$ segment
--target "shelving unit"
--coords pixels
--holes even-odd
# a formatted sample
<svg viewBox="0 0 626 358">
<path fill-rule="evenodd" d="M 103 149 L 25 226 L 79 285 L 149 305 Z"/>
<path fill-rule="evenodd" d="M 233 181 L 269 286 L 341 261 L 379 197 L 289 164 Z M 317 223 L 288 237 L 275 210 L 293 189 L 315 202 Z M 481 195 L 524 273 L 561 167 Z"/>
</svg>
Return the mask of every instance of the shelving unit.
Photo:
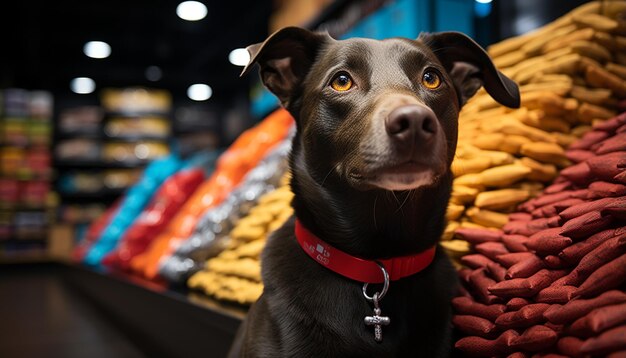
<svg viewBox="0 0 626 358">
<path fill-rule="evenodd" d="M 95 219 L 136 181 L 144 168 L 151 160 L 169 153 L 172 138 L 171 121 L 171 100 L 168 93 L 163 91 L 134 88 L 118 90 L 110 89 L 103 90 L 98 104 L 76 104 L 66 105 L 58 112 L 59 123 L 55 132 L 56 150 L 54 164 L 60 173 L 55 183 L 62 203 L 59 215 L 61 221 L 76 226 L 88 224 Z M 82 209 L 91 210 L 91 215 L 80 215 Z M 73 150 L 72 145 L 78 146 Z"/>
<path fill-rule="evenodd" d="M 29 91 L 21 89 L 5 89 L 0 92 L 0 188 L 0 261 L 28 259 L 37 260 L 44 256 L 48 245 L 48 230 L 53 220 L 54 198 L 50 191 L 52 176 L 50 146 L 52 137 L 51 132 L 51 123 L 53 102 L 51 93 L 40 91 Z"/>
</svg>

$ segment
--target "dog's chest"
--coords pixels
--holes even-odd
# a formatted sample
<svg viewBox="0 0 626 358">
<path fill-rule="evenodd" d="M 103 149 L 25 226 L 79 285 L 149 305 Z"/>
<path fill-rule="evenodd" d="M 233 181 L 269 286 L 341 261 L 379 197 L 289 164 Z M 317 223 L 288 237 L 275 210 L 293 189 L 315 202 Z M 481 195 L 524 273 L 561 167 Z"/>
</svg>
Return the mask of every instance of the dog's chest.
<svg viewBox="0 0 626 358">
<path fill-rule="evenodd" d="M 361 283 L 346 279 L 324 268 L 306 256 L 300 258 L 299 251 L 285 250 L 296 256 L 298 269 L 287 272 L 281 268 L 278 272 L 272 272 L 272 265 L 264 273 L 264 277 L 273 277 L 272 282 L 281 282 L 286 283 L 277 285 L 269 283 L 267 294 L 264 298 L 276 319 L 276 327 L 280 333 L 281 341 L 293 343 L 294 349 L 302 349 L 316 356 L 352 356 L 361 356 L 375 353 L 379 356 L 395 356 L 398 352 L 414 350 L 417 345 L 426 344 L 424 332 L 432 329 L 428 316 L 433 304 L 420 286 L 419 278 L 409 278 L 391 284 L 388 295 L 380 302 L 380 311 L 377 319 L 374 310 L 374 306 L 364 298 Z M 382 333 L 382 341 L 376 341 L 376 325 Z M 295 263 L 283 263 L 282 268 Z M 376 285 L 371 289 L 379 289 Z"/>
</svg>

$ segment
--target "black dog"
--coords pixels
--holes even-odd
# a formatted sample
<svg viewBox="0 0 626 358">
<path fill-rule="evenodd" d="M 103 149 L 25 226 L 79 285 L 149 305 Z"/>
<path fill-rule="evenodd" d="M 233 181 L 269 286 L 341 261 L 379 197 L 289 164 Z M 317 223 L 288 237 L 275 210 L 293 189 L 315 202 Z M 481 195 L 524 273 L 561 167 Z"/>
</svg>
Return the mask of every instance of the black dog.
<svg viewBox="0 0 626 358">
<path fill-rule="evenodd" d="M 449 168 L 456 150 L 458 113 L 462 105 L 482 86 L 499 102 L 510 107 L 519 107 L 518 86 L 496 70 L 487 54 L 472 40 L 459 32 L 422 34 L 418 40 L 394 39 L 379 41 L 366 39 L 334 40 L 327 35 L 296 28 L 286 28 L 274 34 L 261 44 L 250 46 L 251 60 L 244 73 L 255 63 L 260 64 L 262 80 L 296 119 L 297 130 L 290 159 L 295 217 L 272 235 L 262 256 L 263 294 L 250 310 L 231 350 L 231 356 L 258 357 L 319 357 L 448 356 L 451 350 L 451 318 L 450 301 L 456 292 L 456 276 L 452 265 L 440 247 L 431 258 L 445 224 L 445 213 L 451 189 L 452 176 Z M 375 260 L 381 260 L 390 276 L 388 291 L 378 285 L 368 287 L 340 271 L 333 272 L 328 260 L 341 255 L 364 259 L 378 270 Z M 428 267 L 394 282 L 394 273 L 384 259 L 400 257 L 413 254 Z M 295 232 L 297 225 L 300 235 L 316 236 L 323 244 L 298 243 Z M 356 269 L 351 260 L 340 262 L 348 271 Z M 375 272 L 378 282 L 384 282 L 383 268 Z"/>
</svg>

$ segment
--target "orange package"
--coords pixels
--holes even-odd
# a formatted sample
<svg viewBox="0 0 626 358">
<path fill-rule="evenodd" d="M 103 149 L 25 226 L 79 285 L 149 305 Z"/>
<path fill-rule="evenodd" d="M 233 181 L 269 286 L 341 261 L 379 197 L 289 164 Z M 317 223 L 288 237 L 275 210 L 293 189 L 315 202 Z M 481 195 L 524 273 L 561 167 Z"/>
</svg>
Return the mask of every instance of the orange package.
<svg viewBox="0 0 626 358">
<path fill-rule="evenodd" d="M 274 112 L 257 125 L 242 133 L 228 149 L 220 157 L 217 162 L 216 169 L 211 177 L 200 186 L 171 221 L 166 228 L 150 245 L 146 251 L 132 259 L 131 264 L 132 270 L 150 279 L 157 279 L 160 260 L 170 255 L 179 243 L 187 239 L 193 232 L 201 215 L 208 209 L 221 203 L 251 169 L 255 167 L 273 146 L 284 140 L 293 124 L 293 118 L 286 110 L 281 109 Z"/>
</svg>

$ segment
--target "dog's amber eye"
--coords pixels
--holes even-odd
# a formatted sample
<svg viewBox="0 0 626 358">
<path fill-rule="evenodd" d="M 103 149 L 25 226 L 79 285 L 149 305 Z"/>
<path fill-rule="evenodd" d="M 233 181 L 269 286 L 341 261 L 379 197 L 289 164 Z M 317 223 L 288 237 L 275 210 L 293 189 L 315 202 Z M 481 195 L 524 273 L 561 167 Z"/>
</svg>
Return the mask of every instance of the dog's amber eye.
<svg viewBox="0 0 626 358">
<path fill-rule="evenodd" d="M 430 71 L 428 71 L 423 74 L 422 81 L 422 83 L 426 88 L 431 89 L 435 89 L 439 87 L 441 83 L 441 79 L 440 79 L 439 75 L 434 72 Z"/>
<path fill-rule="evenodd" d="M 340 92 L 347 91 L 351 89 L 353 85 L 353 81 L 349 75 L 345 73 L 339 73 L 339 74 L 335 76 L 331 82 L 331 87 L 335 90 Z"/>
</svg>

